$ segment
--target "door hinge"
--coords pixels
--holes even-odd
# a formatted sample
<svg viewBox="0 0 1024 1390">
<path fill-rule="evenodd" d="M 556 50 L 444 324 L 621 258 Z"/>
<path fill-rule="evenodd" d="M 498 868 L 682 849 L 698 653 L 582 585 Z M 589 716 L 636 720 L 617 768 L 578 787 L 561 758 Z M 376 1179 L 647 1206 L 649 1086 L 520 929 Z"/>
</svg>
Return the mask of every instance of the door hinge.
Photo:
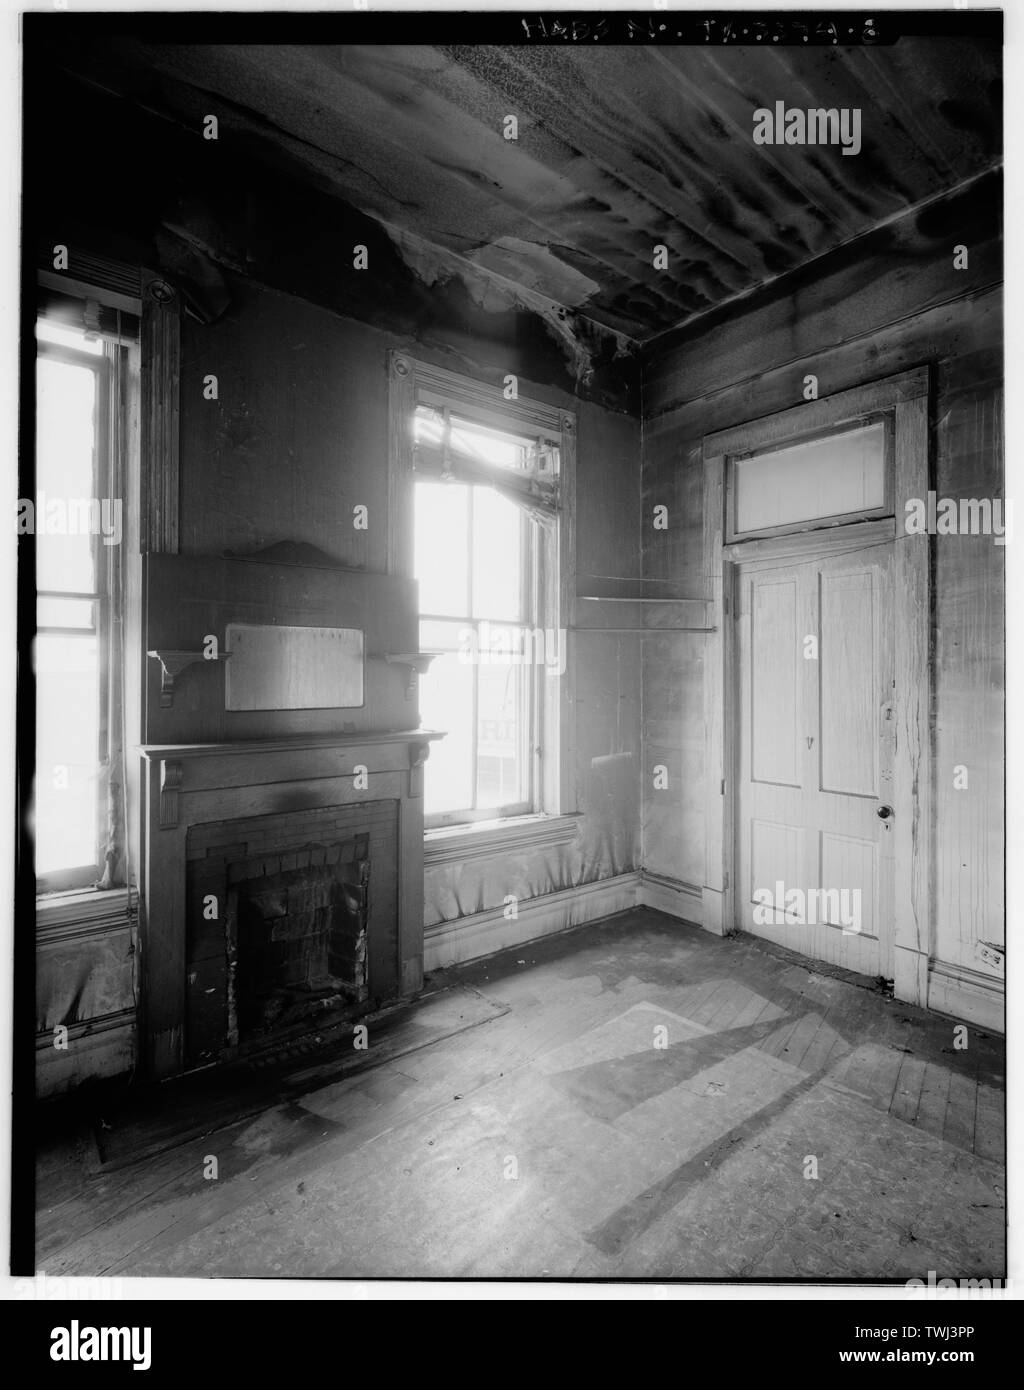
<svg viewBox="0 0 1024 1390">
<path fill-rule="evenodd" d="M 729 887 L 729 876 L 728 872 L 723 874 L 723 888 L 728 889 Z"/>
<path fill-rule="evenodd" d="M 726 785 L 724 777 L 720 784 L 720 794 L 724 796 L 725 792 L 725 787 Z"/>
</svg>

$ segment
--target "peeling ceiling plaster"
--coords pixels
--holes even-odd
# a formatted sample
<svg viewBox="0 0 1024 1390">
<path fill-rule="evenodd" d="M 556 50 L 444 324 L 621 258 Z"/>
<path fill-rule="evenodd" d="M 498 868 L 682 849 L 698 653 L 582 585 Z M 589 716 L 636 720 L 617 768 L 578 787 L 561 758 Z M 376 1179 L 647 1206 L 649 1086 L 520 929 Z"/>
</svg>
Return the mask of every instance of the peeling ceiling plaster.
<svg viewBox="0 0 1024 1390">
<path fill-rule="evenodd" d="M 491 313 L 517 308 L 528 309 L 542 320 L 547 331 L 565 354 L 570 373 L 579 386 L 587 387 L 592 373 L 595 340 L 614 340 L 616 356 L 627 356 L 634 346 L 628 336 L 594 325 L 587 325 L 562 302 L 552 299 L 523 283 L 507 278 L 491 265 L 483 265 L 440 248 L 400 228 L 386 225 L 385 229 L 408 267 L 428 286 L 454 279 L 461 280 L 473 301 Z M 544 248 L 534 248 L 545 255 Z"/>
</svg>

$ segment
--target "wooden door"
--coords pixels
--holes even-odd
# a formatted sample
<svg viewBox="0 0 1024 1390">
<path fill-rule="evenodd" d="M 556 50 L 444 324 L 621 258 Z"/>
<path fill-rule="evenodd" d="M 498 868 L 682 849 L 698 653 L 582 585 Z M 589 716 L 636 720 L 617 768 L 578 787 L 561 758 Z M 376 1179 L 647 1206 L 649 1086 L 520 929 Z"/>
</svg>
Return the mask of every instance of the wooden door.
<svg viewBox="0 0 1024 1390">
<path fill-rule="evenodd" d="M 738 778 L 735 910 L 741 927 L 807 955 L 872 976 L 892 977 L 894 896 L 894 626 L 890 543 L 829 556 L 823 549 L 799 560 L 739 562 L 736 577 L 736 667 L 739 684 L 735 738 Z"/>
</svg>

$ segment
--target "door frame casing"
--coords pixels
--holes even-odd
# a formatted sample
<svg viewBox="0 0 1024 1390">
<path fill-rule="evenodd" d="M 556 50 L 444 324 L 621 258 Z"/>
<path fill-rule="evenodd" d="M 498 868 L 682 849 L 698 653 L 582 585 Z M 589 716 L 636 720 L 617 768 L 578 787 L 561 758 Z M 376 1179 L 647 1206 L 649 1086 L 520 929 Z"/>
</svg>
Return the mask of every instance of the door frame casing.
<svg viewBox="0 0 1024 1390">
<path fill-rule="evenodd" d="M 906 534 L 907 501 L 927 498 L 930 473 L 928 422 L 930 374 L 926 365 L 707 435 L 703 439 L 704 490 L 703 583 L 710 610 L 704 669 L 705 859 L 702 892 L 704 926 L 720 935 L 735 929 L 736 740 L 737 670 L 733 625 L 738 552 L 751 559 L 759 553 L 807 553 L 832 539 L 831 554 L 852 546 L 854 525 L 862 546 L 869 527 L 893 536 L 896 746 L 893 769 L 895 895 L 893 929 L 894 995 L 901 1000 L 925 1006 L 932 944 L 931 761 L 930 699 L 932 638 L 930 608 L 930 536 L 926 533 Z M 892 416 L 894 522 L 869 522 L 782 535 L 776 539 L 724 544 L 727 464 L 731 456 L 839 428 L 871 412 Z"/>
</svg>

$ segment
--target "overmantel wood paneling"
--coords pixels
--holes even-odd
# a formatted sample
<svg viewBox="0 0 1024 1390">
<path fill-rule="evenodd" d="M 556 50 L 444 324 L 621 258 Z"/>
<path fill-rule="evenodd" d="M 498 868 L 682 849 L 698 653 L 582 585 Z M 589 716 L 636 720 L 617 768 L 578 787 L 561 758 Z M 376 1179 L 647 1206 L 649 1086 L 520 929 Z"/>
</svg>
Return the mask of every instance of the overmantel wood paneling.
<svg viewBox="0 0 1024 1390">
<path fill-rule="evenodd" d="M 144 560 L 145 650 L 202 653 L 206 637 L 216 636 L 219 653 L 227 651 L 226 628 L 231 623 L 360 629 L 364 634 L 364 706 L 329 709 L 228 711 L 224 707 L 225 659 L 193 661 L 176 677 L 172 704 L 162 705 L 160 662 L 149 658 L 142 739 L 146 743 L 205 743 L 293 734 L 404 728 L 415 720 L 415 690 L 410 699 L 406 669 L 387 662 L 386 656 L 418 651 L 415 587 L 407 578 L 346 569 L 227 558 L 149 554 Z"/>
</svg>

